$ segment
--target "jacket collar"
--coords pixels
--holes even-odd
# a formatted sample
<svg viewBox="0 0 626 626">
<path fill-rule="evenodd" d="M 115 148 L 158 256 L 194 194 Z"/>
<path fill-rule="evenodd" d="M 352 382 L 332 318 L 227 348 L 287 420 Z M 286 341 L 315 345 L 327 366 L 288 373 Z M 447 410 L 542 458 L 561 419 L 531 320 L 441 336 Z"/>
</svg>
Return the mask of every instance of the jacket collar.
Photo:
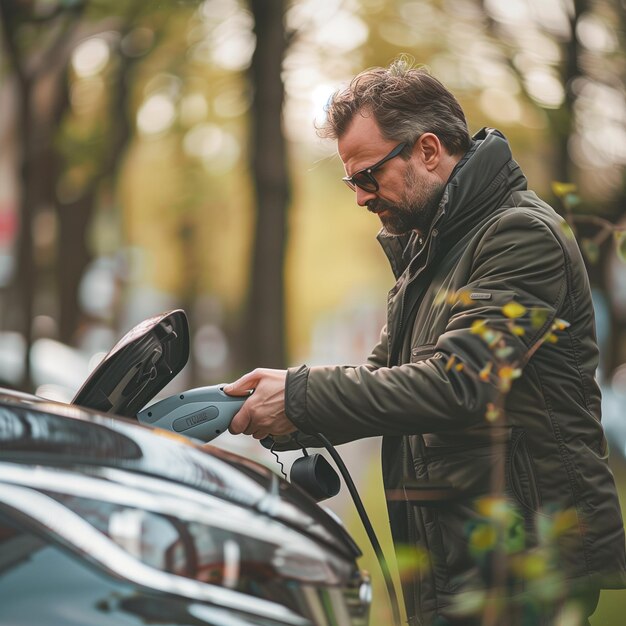
<svg viewBox="0 0 626 626">
<path fill-rule="evenodd" d="M 471 147 L 455 166 L 445 187 L 439 207 L 427 236 L 423 238 L 414 232 L 402 235 L 391 235 L 384 228 L 379 231 L 377 238 L 390 261 L 394 274 L 397 278 L 417 256 L 431 245 L 435 229 L 440 235 L 440 240 L 447 248 L 503 204 L 507 196 L 514 191 L 526 190 L 527 182 L 519 166 L 513 159 L 508 142 L 500 131 L 490 128 L 483 128 L 473 136 Z"/>
</svg>

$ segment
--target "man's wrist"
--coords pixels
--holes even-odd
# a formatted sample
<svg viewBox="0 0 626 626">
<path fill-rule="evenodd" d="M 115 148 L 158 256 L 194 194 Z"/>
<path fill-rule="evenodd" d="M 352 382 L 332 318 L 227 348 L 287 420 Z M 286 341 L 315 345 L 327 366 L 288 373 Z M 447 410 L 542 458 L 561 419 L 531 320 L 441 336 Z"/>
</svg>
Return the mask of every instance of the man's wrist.
<svg viewBox="0 0 626 626">
<path fill-rule="evenodd" d="M 309 367 L 305 365 L 296 367 L 288 368 L 285 384 L 285 413 L 287 417 L 297 428 L 303 432 L 308 432 L 308 419 L 306 402 Z"/>
</svg>

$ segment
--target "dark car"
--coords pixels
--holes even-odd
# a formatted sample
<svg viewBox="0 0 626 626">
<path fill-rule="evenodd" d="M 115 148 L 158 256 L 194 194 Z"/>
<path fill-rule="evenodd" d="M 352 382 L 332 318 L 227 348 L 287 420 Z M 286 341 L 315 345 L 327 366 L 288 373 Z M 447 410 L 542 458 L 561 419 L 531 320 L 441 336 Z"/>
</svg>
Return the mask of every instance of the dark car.
<svg viewBox="0 0 626 626">
<path fill-rule="evenodd" d="M 0 390 L 0 624 L 16 626 L 95 626 L 147 624 L 234 626 L 367 625 L 371 593 L 368 579 L 356 566 L 360 551 L 342 526 L 305 493 L 264 466 L 212 446 L 202 446 L 181 435 L 143 425 L 129 418 L 128 407 L 137 412 L 180 368 L 168 362 L 169 374 L 153 386 L 160 359 L 173 355 L 171 346 L 163 350 L 163 327 L 154 332 L 145 328 L 110 353 L 117 365 L 96 372 L 80 397 L 107 398 L 103 403 L 126 414 L 126 419 L 79 405 L 55 403 L 9 390 Z M 157 360 L 144 339 L 152 332 L 152 346 L 161 345 L 161 356 Z M 139 338 L 141 364 L 130 357 Z M 125 379 L 123 369 L 136 373 Z M 152 373 L 145 368 L 146 361 L 154 366 Z M 173 319 L 163 316 L 167 326 Z"/>
</svg>

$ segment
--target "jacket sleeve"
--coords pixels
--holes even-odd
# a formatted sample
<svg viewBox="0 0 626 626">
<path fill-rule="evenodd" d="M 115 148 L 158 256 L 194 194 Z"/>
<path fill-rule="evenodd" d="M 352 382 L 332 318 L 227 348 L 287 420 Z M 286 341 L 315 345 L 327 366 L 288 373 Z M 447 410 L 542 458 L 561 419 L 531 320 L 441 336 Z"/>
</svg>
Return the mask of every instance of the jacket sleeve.
<svg viewBox="0 0 626 626">
<path fill-rule="evenodd" d="M 309 369 L 306 365 L 288 368 L 285 392 L 285 399 L 286 415 L 291 416 L 297 416 L 306 411 L 306 393 L 308 381 Z M 386 365 L 388 348 L 386 325 L 381 332 L 380 340 L 362 367 L 372 370 Z M 297 449 L 300 445 L 306 447 L 321 447 L 321 442 L 313 436 L 309 437 L 301 430 L 297 436 L 296 440 L 292 439 L 289 443 L 275 445 L 277 450 Z M 328 431 L 327 435 L 333 445 L 338 445 L 353 440 L 355 436 L 344 433 L 338 436 Z M 309 430 L 311 435 L 316 431 Z"/>
<path fill-rule="evenodd" d="M 567 287 L 565 254 L 557 236 L 546 224 L 522 208 L 502 218 L 489 228 L 476 246 L 467 284 L 455 293 L 460 295 L 478 292 L 485 295 L 475 302 L 466 297 L 458 297 L 450 309 L 447 324 L 429 357 L 421 361 L 390 367 L 366 365 L 350 366 L 301 367 L 297 384 L 288 379 L 287 415 L 301 431 L 307 433 L 320 432 L 338 442 L 373 436 L 429 433 L 467 427 L 484 419 L 488 403 L 495 401 L 501 392 L 498 371 L 505 364 L 523 367 L 530 351 L 549 331 L 566 296 Z M 502 309 L 509 301 L 524 306 L 525 314 L 512 320 Z M 491 372 L 485 377 L 485 367 L 492 362 Z"/>
</svg>

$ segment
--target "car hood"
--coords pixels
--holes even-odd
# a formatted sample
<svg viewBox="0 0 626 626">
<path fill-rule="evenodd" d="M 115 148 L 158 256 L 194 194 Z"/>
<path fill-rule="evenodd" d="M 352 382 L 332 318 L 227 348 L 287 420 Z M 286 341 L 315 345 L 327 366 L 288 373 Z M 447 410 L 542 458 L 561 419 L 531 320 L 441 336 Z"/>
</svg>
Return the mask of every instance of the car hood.
<svg viewBox="0 0 626 626">
<path fill-rule="evenodd" d="M 77 468 L 93 466 L 112 467 L 158 477 L 172 482 L 186 485 L 242 506 L 246 506 L 299 530 L 349 559 L 357 558 L 361 552 L 344 528 L 300 489 L 281 479 L 269 469 L 253 461 L 209 445 L 200 446 L 185 437 L 73 405 L 58 403 L 0 388 L 0 456 L 1 460 L 27 464 Z"/>
</svg>

